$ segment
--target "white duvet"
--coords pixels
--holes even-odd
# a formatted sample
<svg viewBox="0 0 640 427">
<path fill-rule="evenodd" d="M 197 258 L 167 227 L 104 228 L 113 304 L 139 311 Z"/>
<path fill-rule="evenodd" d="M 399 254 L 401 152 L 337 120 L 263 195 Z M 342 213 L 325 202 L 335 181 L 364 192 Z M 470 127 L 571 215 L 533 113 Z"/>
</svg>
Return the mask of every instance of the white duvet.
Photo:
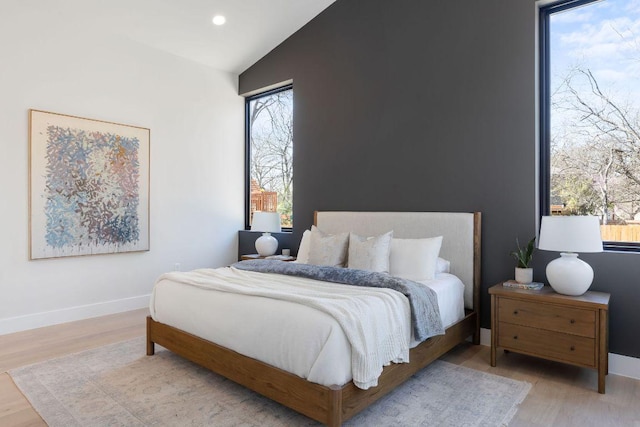
<svg viewBox="0 0 640 427">
<path fill-rule="evenodd" d="M 408 360 L 406 345 L 412 335 L 408 300 L 401 294 L 388 289 L 364 288 L 333 284 L 302 278 L 235 270 L 231 267 L 185 273 L 172 273 L 162 276 L 155 285 L 150 304 L 151 315 L 156 321 L 170 325 L 314 382 L 328 386 L 345 384 L 353 379 L 357 386 L 364 388 L 375 385 L 383 364 Z M 354 330 L 339 317 L 337 321 L 330 312 L 347 310 L 347 306 L 341 303 L 331 310 L 299 303 L 296 297 L 283 300 L 274 298 L 263 290 L 258 291 L 259 295 L 247 295 L 265 286 L 275 292 L 283 292 L 289 295 L 295 290 L 305 289 L 303 295 L 318 291 L 342 294 L 382 291 L 385 295 L 374 311 L 386 310 L 383 306 L 393 305 L 395 321 L 387 332 L 380 329 L 383 322 L 367 320 L 373 326 L 374 338 L 387 344 L 390 329 L 400 328 L 390 335 L 397 338 L 390 349 L 378 350 L 374 365 L 363 366 L 353 355 L 352 348 L 359 353 L 371 345 L 357 342 L 354 348 L 348 339 L 354 340 Z M 440 273 L 436 279 L 425 284 L 437 292 L 443 325 L 446 327 L 464 317 L 462 297 L 464 287 L 457 277 Z M 231 287 L 243 286 L 240 294 L 231 291 Z M 364 334 L 370 339 L 371 331 Z M 343 313 L 349 318 L 354 314 Z M 370 378 L 374 366 L 375 375 Z"/>
</svg>

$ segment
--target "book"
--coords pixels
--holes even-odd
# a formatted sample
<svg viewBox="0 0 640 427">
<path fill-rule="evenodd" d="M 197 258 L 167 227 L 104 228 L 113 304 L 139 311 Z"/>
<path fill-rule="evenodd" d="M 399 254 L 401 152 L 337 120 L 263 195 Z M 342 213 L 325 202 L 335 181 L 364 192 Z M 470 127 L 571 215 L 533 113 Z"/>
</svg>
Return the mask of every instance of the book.
<svg viewBox="0 0 640 427">
<path fill-rule="evenodd" d="M 539 290 L 543 288 L 544 287 L 544 283 L 538 282 L 533 282 L 525 284 L 524 283 L 520 283 L 514 280 L 508 280 L 503 283 L 504 288 L 505 287 L 516 288 L 520 289 L 531 290 Z"/>
</svg>

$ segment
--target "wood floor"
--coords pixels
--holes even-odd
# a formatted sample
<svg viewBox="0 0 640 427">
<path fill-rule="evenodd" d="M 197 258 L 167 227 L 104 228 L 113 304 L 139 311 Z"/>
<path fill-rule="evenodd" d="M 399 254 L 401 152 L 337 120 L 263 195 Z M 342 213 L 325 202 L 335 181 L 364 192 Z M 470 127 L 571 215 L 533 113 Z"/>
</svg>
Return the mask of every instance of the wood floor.
<svg viewBox="0 0 640 427">
<path fill-rule="evenodd" d="M 500 353 L 495 368 L 490 368 L 490 347 L 469 345 L 459 346 L 443 357 L 444 360 L 471 368 L 531 383 L 533 387 L 510 424 L 514 427 L 527 426 L 610 426 L 640 427 L 640 381 L 613 375 L 607 376 L 606 395 L 597 394 L 597 372 L 511 353 Z M 44 360 L 144 335 L 147 310 L 138 310 L 129 312 L 7 335 L 0 336 L 0 426 L 42 426 L 46 425 L 15 386 L 6 372 L 11 369 Z"/>
</svg>

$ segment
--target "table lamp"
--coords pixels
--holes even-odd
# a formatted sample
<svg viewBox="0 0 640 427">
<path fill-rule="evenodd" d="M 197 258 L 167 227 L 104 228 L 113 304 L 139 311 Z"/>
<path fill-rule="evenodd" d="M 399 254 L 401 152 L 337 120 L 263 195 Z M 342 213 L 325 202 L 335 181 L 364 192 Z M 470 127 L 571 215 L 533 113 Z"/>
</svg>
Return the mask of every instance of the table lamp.
<svg viewBox="0 0 640 427">
<path fill-rule="evenodd" d="M 251 231 L 258 231 L 264 233 L 256 240 L 255 245 L 257 251 L 260 256 L 270 256 L 275 254 L 278 246 L 278 242 L 276 238 L 271 235 L 272 232 L 280 232 L 281 230 L 280 214 L 277 212 L 269 212 L 257 211 L 253 213 L 253 218 L 251 227 Z"/>
<path fill-rule="evenodd" d="M 561 252 L 560 257 L 552 261 L 547 265 L 546 272 L 547 279 L 554 290 L 560 294 L 576 296 L 584 294 L 592 284 L 594 273 L 590 265 L 578 258 L 580 252 L 586 253 L 603 252 L 599 218 L 594 216 L 543 216 L 541 223 L 538 249 Z"/>
</svg>

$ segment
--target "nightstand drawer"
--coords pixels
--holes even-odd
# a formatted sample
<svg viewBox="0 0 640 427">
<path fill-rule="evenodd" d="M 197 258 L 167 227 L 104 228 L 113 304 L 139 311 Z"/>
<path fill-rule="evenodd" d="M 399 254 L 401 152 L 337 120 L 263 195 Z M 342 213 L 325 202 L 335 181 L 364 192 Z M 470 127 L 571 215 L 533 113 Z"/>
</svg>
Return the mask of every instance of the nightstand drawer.
<svg viewBox="0 0 640 427">
<path fill-rule="evenodd" d="M 521 351 L 530 354 L 578 364 L 590 367 L 596 367 L 595 352 L 595 340 L 583 337 L 507 323 L 500 322 L 498 328 L 498 346 L 515 351 Z"/>
<path fill-rule="evenodd" d="M 518 300 L 507 298 L 500 298 L 498 308 L 500 321 L 519 325 L 530 326 L 541 329 L 594 338 L 596 333 L 596 313 L 592 310 L 586 310 L 575 308 Z"/>
</svg>

